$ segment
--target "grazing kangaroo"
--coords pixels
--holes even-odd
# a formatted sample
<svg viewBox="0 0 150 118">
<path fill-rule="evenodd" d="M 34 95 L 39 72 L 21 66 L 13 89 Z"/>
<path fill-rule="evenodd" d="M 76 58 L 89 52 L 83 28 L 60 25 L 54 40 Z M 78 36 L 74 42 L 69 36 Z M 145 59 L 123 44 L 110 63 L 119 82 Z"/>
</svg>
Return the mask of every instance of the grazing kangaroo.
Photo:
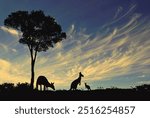
<svg viewBox="0 0 150 118">
<path fill-rule="evenodd" d="M 85 76 L 80 72 L 79 75 L 79 77 L 71 83 L 71 84 L 70 90 L 76 90 L 77 88 L 78 83 L 80 86 L 81 84 L 81 78 Z"/>
<path fill-rule="evenodd" d="M 36 89 L 38 89 L 38 85 L 40 85 L 40 90 L 42 90 L 42 85 L 44 85 L 44 91 L 48 89 L 48 87 L 50 87 L 54 90 L 55 90 L 54 83 L 49 83 L 46 77 L 44 76 L 39 76 L 36 83 Z"/>
<path fill-rule="evenodd" d="M 85 83 L 85 84 L 85 88 L 89 90 L 91 90 L 90 86 L 86 84 L 88 83 Z"/>
</svg>

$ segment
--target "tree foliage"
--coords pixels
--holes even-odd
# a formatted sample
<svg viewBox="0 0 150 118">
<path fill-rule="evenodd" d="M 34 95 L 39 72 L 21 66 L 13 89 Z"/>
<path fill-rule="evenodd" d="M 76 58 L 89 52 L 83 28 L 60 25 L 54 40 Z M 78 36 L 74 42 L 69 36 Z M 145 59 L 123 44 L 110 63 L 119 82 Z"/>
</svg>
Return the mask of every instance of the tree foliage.
<svg viewBox="0 0 150 118">
<path fill-rule="evenodd" d="M 42 12 L 44 11 L 33 11 L 30 13 L 26 11 L 18 11 L 10 14 L 7 18 L 4 23 L 5 25 L 6 26 L 14 28 L 22 32 L 22 36 L 19 41 L 19 42 L 23 44 L 27 44 L 31 50 L 31 48 L 34 49 L 34 50 L 39 52 L 41 51 L 45 51 L 49 49 L 49 47 L 54 47 L 54 44 L 58 42 L 62 41 L 62 39 L 66 38 L 66 34 L 63 32 L 62 31 L 61 27 L 56 21 L 53 17 L 49 16 L 44 16 L 46 15 Z"/>
</svg>

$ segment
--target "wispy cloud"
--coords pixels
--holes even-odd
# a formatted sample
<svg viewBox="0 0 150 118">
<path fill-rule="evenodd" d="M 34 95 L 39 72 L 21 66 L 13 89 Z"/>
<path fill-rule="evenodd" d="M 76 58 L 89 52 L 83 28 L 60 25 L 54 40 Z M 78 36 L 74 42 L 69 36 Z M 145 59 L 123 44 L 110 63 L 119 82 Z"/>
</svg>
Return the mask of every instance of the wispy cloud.
<svg viewBox="0 0 150 118">
<path fill-rule="evenodd" d="M 116 19 L 123 10 L 123 7 L 119 6 L 114 16 L 114 19 Z"/>
<path fill-rule="evenodd" d="M 118 7 L 118 8 L 114 16 L 114 20 L 112 20 L 112 22 L 106 24 L 102 27 L 104 28 L 108 26 L 112 26 L 110 25 L 117 23 L 123 19 L 127 18 L 128 17 L 134 13 L 134 9 L 135 10 L 137 5 L 135 4 L 131 4 L 131 5 L 127 11 L 126 10 L 124 14 L 122 14 L 121 14 L 123 10 L 125 8 L 121 7 Z M 122 15 L 118 16 L 120 14 Z"/>
<path fill-rule="evenodd" d="M 150 58 L 149 54 L 150 50 L 150 39 L 149 41 L 150 33 L 150 22 L 140 14 L 132 13 L 136 6 L 137 5 L 132 5 L 130 9 L 122 16 L 118 15 L 124 9 L 120 7 L 117 12 L 115 18 L 112 22 L 106 24 L 107 27 L 103 27 L 103 30 L 106 31 L 105 33 L 101 32 L 94 34 L 90 34 L 86 33 L 86 29 L 82 28 L 78 31 L 73 23 L 67 33 L 68 38 L 60 43 L 56 44 L 55 48 L 49 50 L 45 53 L 39 53 L 35 69 L 36 73 L 36 78 L 40 75 L 45 75 L 49 80 L 54 82 L 58 88 L 69 88 L 71 82 L 78 77 L 78 73 L 81 71 L 85 76 L 82 81 L 90 82 L 102 80 L 109 79 L 113 81 L 113 78 L 125 77 L 124 79 L 131 75 L 136 75 L 135 77 L 139 78 L 144 78 L 143 74 L 144 75 L 149 75 L 150 69 Z M 26 48 L 25 51 L 18 55 L 14 55 L 12 60 L 0 59 L 0 65 L 4 65 L 4 67 L 0 69 L 0 76 L 5 78 L 5 80 L 20 81 L 30 81 L 30 57 Z M 119 21 L 126 16 L 126 21 L 119 25 L 115 23 Z M 2 28 L 6 31 L 15 35 L 19 35 L 16 31 L 12 32 L 6 28 Z M 15 47 L 10 47 L 15 53 L 18 45 Z M 7 48 L 6 46 L 1 44 L 0 47 L 3 48 Z M 5 81 L 2 78 L 0 82 Z M 9 49 L 9 54 L 11 54 Z"/>
<path fill-rule="evenodd" d="M 0 78 L 1 82 L 11 82 L 13 83 L 24 82 L 28 79 L 26 78 L 29 78 L 28 74 L 23 70 L 21 69 L 24 69 L 20 67 L 22 67 L 21 65 L 17 66 L 17 64 L 15 64 L 12 62 L 5 59 L 1 59 L 0 57 L 0 66 L 1 64 L 0 71 Z"/>
<path fill-rule="evenodd" d="M 19 37 L 21 33 L 18 31 L 12 28 L 9 28 L 4 26 L 0 26 L 0 30 L 4 30 L 3 31 L 8 33 L 16 37 Z"/>
<path fill-rule="evenodd" d="M 150 40 L 148 40 L 149 35 L 150 37 L 149 23 L 143 23 L 138 19 L 142 16 L 139 16 L 135 15 L 121 27 L 117 27 L 108 34 L 102 37 L 101 38 L 101 34 L 96 35 L 93 39 L 90 34 L 87 34 L 81 30 L 80 33 L 76 31 L 73 24 L 68 32 L 69 38 L 61 44 L 62 49 L 53 53 L 53 55 L 49 55 L 45 62 L 50 64 L 46 66 L 43 66 L 42 70 L 49 70 L 48 73 L 52 72 L 51 75 L 56 75 L 54 78 L 51 76 L 51 78 L 54 82 L 56 77 L 62 84 L 68 85 L 74 79 L 78 76 L 78 72 L 83 72 L 85 76 L 84 81 L 92 82 L 93 81 L 98 80 L 115 78 L 123 76 L 129 76 L 133 74 L 143 73 L 148 74 L 150 70 L 148 66 L 150 61 L 149 50 L 150 52 Z M 38 70 L 42 73 L 41 69 Z M 45 56 L 43 59 L 42 60 L 45 60 Z"/>
</svg>

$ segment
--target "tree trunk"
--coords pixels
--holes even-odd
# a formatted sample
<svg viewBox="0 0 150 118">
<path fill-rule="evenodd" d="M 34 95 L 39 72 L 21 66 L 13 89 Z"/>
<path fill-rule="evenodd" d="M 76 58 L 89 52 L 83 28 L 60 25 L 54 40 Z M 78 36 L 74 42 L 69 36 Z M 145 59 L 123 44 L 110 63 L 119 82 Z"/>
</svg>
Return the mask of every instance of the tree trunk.
<svg viewBox="0 0 150 118">
<path fill-rule="evenodd" d="M 34 71 L 35 61 L 31 59 L 31 82 L 30 86 L 31 84 L 31 89 L 34 89 L 34 75 L 35 77 Z"/>
<path fill-rule="evenodd" d="M 30 51 L 31 59 L 31 84 L 30 82 L 31 89 L 34 89 L 34 75 L 35 77 L 34 71 L 35 63 L 37 56 L 37 51 L 38 50 L 34 51 L 32 46 L 28 45 Z M 38 48 L 38 47 L 37 46 L 37 48 Z"/>
</svg>

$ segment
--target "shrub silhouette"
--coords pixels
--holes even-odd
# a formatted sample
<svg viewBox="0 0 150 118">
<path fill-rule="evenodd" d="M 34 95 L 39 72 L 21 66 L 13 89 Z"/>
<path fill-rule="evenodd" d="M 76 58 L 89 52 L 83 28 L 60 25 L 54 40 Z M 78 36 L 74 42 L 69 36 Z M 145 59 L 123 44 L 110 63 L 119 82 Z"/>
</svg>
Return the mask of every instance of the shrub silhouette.
<svg viewBox="0 0 150 118">
<path fill-rule="evenodd" d="M 14 84 L 12 83 L 2 83 L 4 84 L 0 85 L 0 89 L 2 92 L 9 91 L 13 90 L 14 88 Z"/>
<path fill-rule="evenodd" d="M 134 88 L 138 91 L 143 91 L 147 90 L 150 91 L 150 85 L 146 84 L 142 84 L 144 85 L 137 86 Z"/>
<path fill-rule="evenodd" d="M 31 90 L 30 83 L 29 85 L 26 81 L 26 83 L 17 83 L 16 88 L 15 86 L 16 90 L 22 91 L 26 91 Z"/>
</svg>

